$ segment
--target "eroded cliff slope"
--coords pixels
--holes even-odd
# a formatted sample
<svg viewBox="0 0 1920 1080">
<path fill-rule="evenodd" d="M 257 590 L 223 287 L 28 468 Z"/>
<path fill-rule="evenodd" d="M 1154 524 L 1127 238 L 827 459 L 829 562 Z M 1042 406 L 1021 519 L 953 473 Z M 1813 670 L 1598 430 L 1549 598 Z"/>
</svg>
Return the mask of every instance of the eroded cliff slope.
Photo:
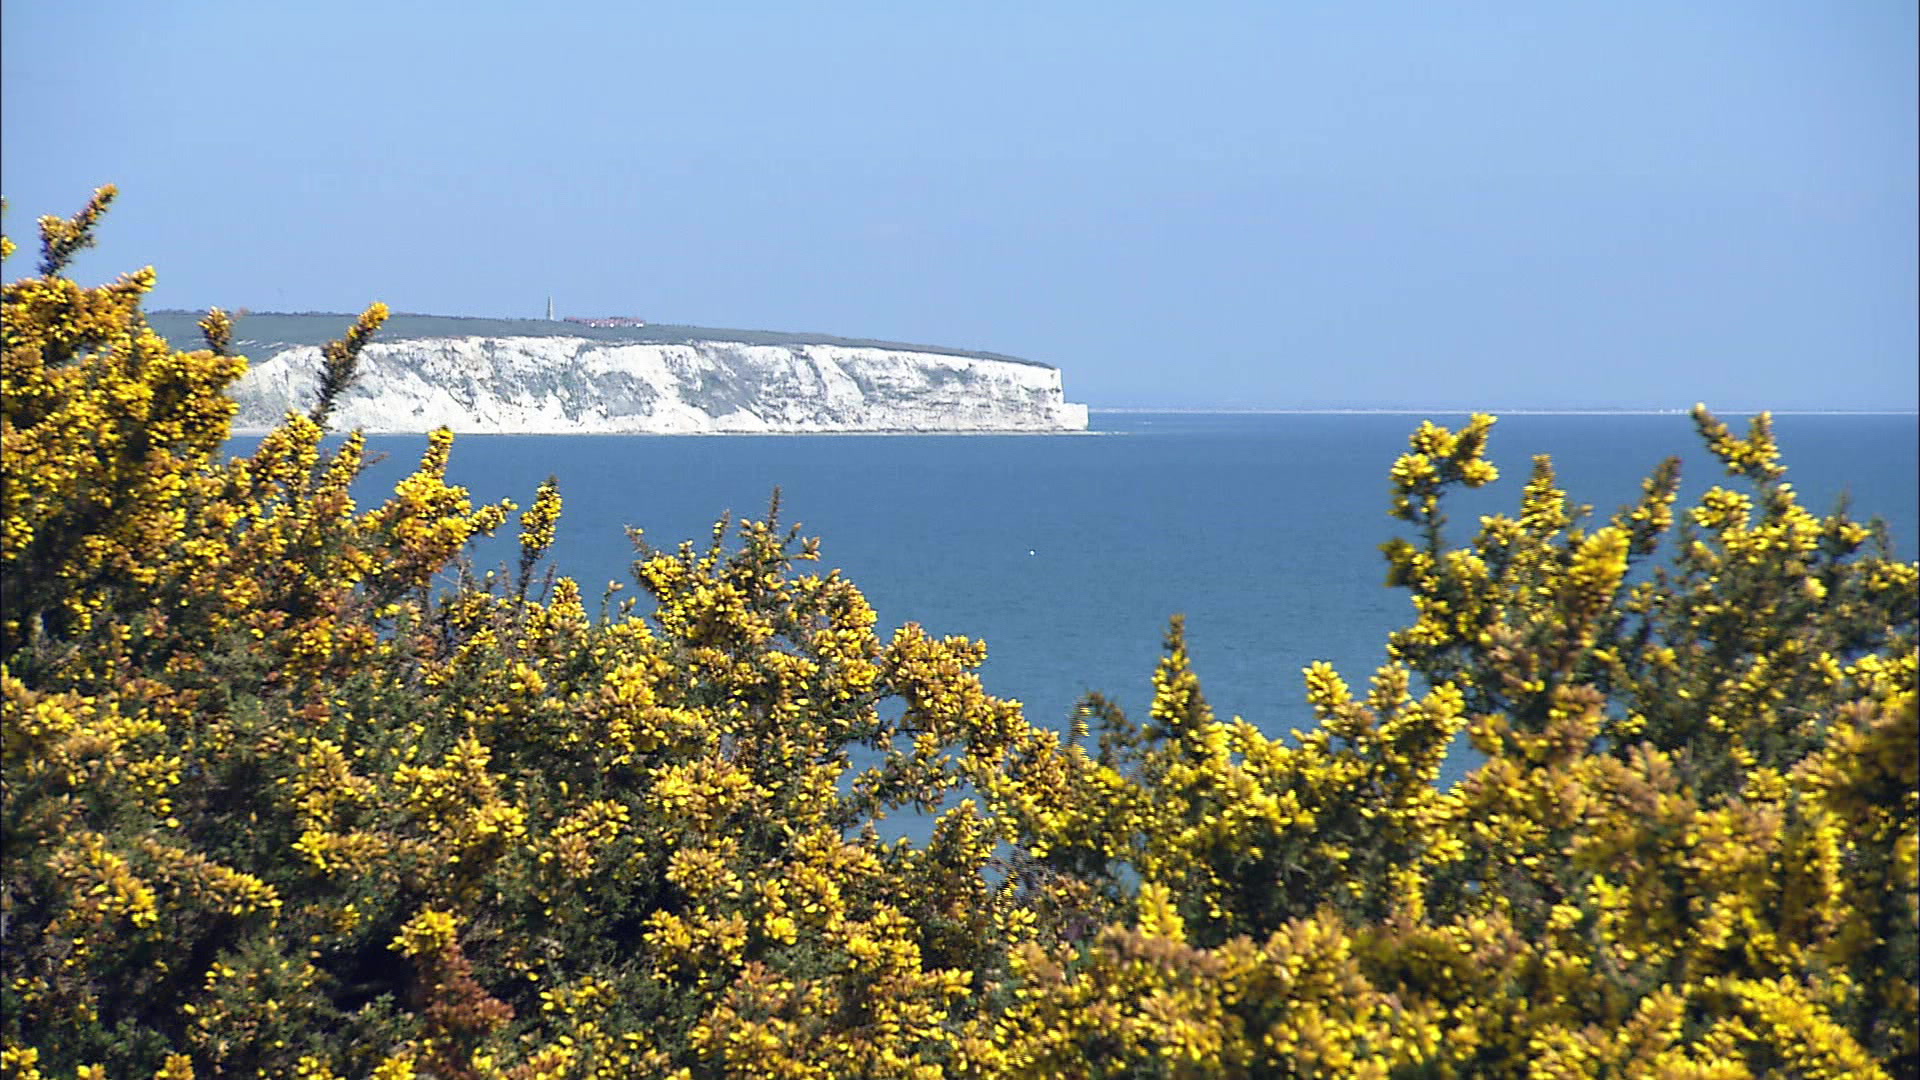
<svg viewBox="0 0 1920 1080">
<path fill-rule="evenodd" d="M 709 433 L 889 431 L 944 432 L 1075 431 L 1087 427 L 1086 406 L 1065 402 L 1059 369 L 1026 361 L 927 351 L 807 343 L 772 345 L 722 341 L 635 343 L 562 336 L 418 338 L 370 345 L 362 355 L 358 378 L 336 407 L 333 425 L 376 433 L 422 432 L 442 425 L 469 433 Z M 275 351 L 249 350 L 253 367 L 232 391 L 241 406 L 236 431 L 270 428 L 290 409 L 304 411 L 312 403 L 321 356 L 318 347 L 300 344 Z"/>
</svg>

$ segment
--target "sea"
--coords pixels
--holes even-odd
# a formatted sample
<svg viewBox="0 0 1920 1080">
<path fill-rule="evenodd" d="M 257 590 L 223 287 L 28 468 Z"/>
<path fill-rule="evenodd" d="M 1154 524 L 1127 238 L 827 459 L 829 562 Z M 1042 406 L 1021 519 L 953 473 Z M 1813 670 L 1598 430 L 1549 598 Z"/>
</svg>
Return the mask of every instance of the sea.
<svg viewBox="0 0 1920 1080">
<path fill-rule="evenodd" d="M 718 516 L 763 518 L 777 487 L 782 520 L 821 540 L 821 568 L 839 568 L 865 592 L 885 633 L 910 621 L 937 635 L 962 635 L 988 643 L 982 679 L 991 694 L 1019 700 L 1032 723 L 1064 730 L 1080 697 L 1097 689 L 1144 719 L 1169 617 L 1184 614 L 1193 664 L 1218 715 L 1242 717 L 1276 738 L 1314 725 L 1300 673 L 1312 661 L 1329 660 L 1358 691 L 1385 660 L 1384 639 L 1413 615 L 1405 591 L 1387 587 L 1379 544 L 1412 531 L 1390 518 L 1388 470 L 1423 417 L 1457 429 L 1464 414 L 1094 412 L 1090 433 L 1054 435 L 458 436 L 448 475 L 481 502 L 509 498 L 524 508 L 547 475 L 557 476 L 565 508 L 550 561 L 579 582 L 591 611 L 614 580 L 635 596 L 629 525 L 663 548 L 690 538 L 704 545 Z M 1568 495 L 1603 517 L 1638 497 L 1642 479 L 1669 454 L 1683 459 L 1682 505 L 1725 477 L 1683 414 L 1505 414 L 1493 428 L 1489 456 L 1503 473 L 1500 482 L 1453 499 L 1449 537 L 1466 543 L 1482 514 L 1515 510 L 1534 454 L 1550 454 Z M 1809 507 L 1822 513 L 1847 497 L 1856 518 L 1883 517 L 1902 559 L 1913 561 L 1920 532 L 1920 419 L 1911 414 L 1787 414 L 1774 419 L 1789 479 Z M 419 459 L 425 436 L 370 436 L 369 449 L 381 460 L 363 474 L 354 492 L 363 507 L 378 501 Z M 518 557 L 515 523 L 474 551 L 477 568 L 510 566 Z M 1440 779 L 1447 785 L 1475 763 L 1463 741 Z M 1745 416 L 1722 417 L 1744 431 Z M 258 440 L 235 439 L 237 453 Z"/>
</svg>

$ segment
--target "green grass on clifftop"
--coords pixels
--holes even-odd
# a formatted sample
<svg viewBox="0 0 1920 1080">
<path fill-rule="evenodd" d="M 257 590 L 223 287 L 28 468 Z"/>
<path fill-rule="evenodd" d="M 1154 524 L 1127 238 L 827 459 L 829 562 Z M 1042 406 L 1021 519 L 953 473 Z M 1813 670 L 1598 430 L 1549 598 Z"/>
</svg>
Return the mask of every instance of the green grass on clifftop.
<svg viewBox="0 0 1920 1080">
<path fill-rule="evenodd" d="M 536 319 L 504 319 L 395 313 L 380 330 L 375 340 L 381 342 L 448 337 L 573 337 L 618 343 L 679 344 L 701 341 L 720 341 L 773 346 L 819 345 L 921 352 L 1050 367 L 1037 361 L 991 352 L 812 333 L 730 329 L 654 323 L 643 327 L 595 327 L 574 323 Z M 234 347 L 239 353 L 266 355 L 282 347 L 325 344 L 345 331 L 355 318 L 350 314 L 255 312 L 235 320 Z M 201 340 L 197 322 L 204 312 L 161 310 L 147 312 L 150 324 L 177 347 L 192 348 Z"/>
</svg>

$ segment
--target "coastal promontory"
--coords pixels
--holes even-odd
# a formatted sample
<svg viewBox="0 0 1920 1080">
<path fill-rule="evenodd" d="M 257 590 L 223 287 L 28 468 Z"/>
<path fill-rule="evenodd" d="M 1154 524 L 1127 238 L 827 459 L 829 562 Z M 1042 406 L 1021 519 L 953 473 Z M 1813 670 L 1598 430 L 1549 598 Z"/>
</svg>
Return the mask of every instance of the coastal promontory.
<svg viewBox="0 0 1920 1080">
<path fill-rule="evenodd" d="M 999 354 L 830 336 L 667 326 L 598 326 L 538 320 L 496 320 L 400 315 L 363 351 L 356 380 L 335 406 L 334 425 L 374 433 L 421 432 L 444 426 L 463 433 L 511 433 L 1052 432 L 1085 430 L 1087 407 L 1065 401 L 1059 368 Z M 317 384 L 322 344 L 352 323 L 349 316 L 275 314 L 244 317 L 236 328 L 234 348 L 251 359 L 249 371 L 230 391 L 240 405 L 235 432 L 262 431 L 278 423 L 287 411 L 308 409 Z M 182 343 L 196 336 L 187 313 L 152 313 L 156 329 Z"/>
</svg>

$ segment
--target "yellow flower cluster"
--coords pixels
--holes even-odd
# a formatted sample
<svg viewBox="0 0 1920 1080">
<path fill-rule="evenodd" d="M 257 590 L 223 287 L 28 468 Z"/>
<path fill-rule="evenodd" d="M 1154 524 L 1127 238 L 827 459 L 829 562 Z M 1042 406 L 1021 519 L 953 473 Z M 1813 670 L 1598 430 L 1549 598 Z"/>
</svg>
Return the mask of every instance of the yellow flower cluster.
<svg viewBox="0 0 1920 1080">
<path fill-rule="evenodd" d="M 1303 673 L 1312 716 L 1285 738 L 1211 710 L 1176 618 L 1143 724 L 1092 694 L 1063 740 L 981 685 L 985 645 L 908 626 L 883 637 L 865 598 L 778 518 L 717 525 L 708 544 L 657 550 L 636 535 L 639 597 L 591 617 L 570 578 L 528 588 L 557 535 L 562 500 L 550 479 L 522 515 L 519 573 L 474 574 L 467 545 L 506 523 L 512 504 L 478 507 L 445 477 L 454 439 L 441 430 L 389 499 L 364 511 L 352 499 L 366 449 L 357 432 L 323 452 L 324 419 L 385 312 L 376 305 L 332 348 L 314 411 L 291 415 L 248 456 L 224 461 L 233 320 L 210 312 L 205 352 L 175 353 L 140 321 L 149 272 L 89 290 L 58 276 L 111 197 L 105 191 L 76 218 L 43 224 L 43 274 L 6 287 L 3 749 L 0 819 L 0 1065 L 12 1076 L 572 1077 L 1893 1076 L 1920 1072 L 1920 747 L 1914 638 L 1920 569 L 1889 557 L 1880 527 L 1800 506 L 1763 417 L 1743 439 L 1700 410 L 1699 429 L 1733 479 L 1677 509 L 1678 464 L 1655 469 L 1638 502 L 1592 528 L 1539 458 L 1513 515 L 1487 515 L 1465 547 L 1447 546 L 1448 492 L 1493 482 L 1488 418 L 1418 428 L 1392 471 L 1392 510 L 1415 534 L 1385 545 L 1392 582 L 1412 594 L 1414 617 L 1362 692 L 1322 662 Z M 1438 787 L 1441 762 L 1464 736 L 1486 759 L 1456 785 Z M 906 810 L 936 815 L 924 842 L 882 838 Z"/>
</svg>

